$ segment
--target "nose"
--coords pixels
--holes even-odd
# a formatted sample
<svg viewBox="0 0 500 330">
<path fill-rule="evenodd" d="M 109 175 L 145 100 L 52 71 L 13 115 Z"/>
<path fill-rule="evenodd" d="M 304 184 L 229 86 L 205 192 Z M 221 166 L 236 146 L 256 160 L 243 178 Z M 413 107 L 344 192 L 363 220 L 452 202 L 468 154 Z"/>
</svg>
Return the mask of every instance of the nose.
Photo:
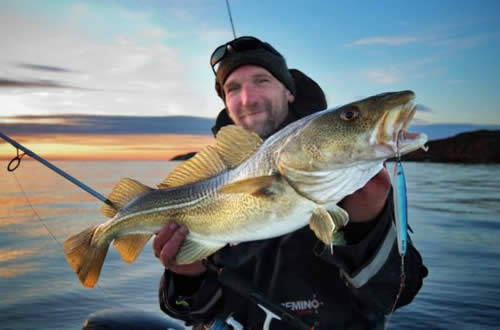
<svg viewBox="0 0 500 330">
<path fill-rule="evenodd" d="M 244 107 L 252 106 L 253 104 L 257 103 L 257 97 L 255 89 L 249 84 L 245 84 L 242 86 L 241 95 L 241 102 Z"/>
</svg>

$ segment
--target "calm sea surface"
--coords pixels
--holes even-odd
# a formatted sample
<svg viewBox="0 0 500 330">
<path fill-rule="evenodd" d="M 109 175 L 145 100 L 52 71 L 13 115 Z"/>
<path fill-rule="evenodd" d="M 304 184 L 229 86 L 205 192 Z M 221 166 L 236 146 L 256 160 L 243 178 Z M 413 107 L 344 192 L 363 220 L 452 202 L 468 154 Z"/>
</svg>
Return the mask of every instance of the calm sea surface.
<svg viewBox="0 0 500 330">
<path fill-rule="evenodd" d="M 157 304 L 157 285 L 163 269 L 153 255 L 149 244 L 134 264 L 125 265 L 114 250 L 110 250 L 102 271 L 98 286 L 93 290 L 84 289 L 66 263 L 61 244 L 67 237 L 105 219 L 99 214 L 100 202 L 36 162 L 24 161 L 14 175 L 6 171 L 7 162 L 0 162 L 0 268 L 0 329 L 79 329 L 88 314 L 103 308 L 130 308 L 161 313 Z M 412 304 L 397 311 L 389 324 L 388 329 L 500 329 L 500 166 L 472 166 L 414 163 L 406 163 L 405 170 L 407 175 L 410 224 L 414 231 L 413 240 L 419 249 L 430 272 L 421 291 Z M 148 185 L 154 185 L 162 181 L 175 164 L 162 162 L 56 162 L 57 165 L 104 195 L 108 194 L 116 182 L 123 177 L 135 178 Z"/>
</svg>

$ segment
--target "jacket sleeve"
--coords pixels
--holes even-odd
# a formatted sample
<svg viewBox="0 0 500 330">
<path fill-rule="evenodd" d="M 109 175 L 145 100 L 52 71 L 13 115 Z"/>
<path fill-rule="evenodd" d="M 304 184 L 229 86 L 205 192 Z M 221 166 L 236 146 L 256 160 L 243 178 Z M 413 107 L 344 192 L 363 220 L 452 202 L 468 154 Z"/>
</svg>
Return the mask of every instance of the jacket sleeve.
<svg viewBox="0 0 500 330">
<path fill-rule="evenodd" d="M 381 213 L 377 218 L 367 223 L 352 223 L 345 227 L 344 233 L 347 245 L 340 247 L 335 247 L 332 255 L 330 248 L 319 242 L 315 248 L 316 255 L 326 262 L 339 267 L 341 277 L 354 296 L 358 297 L 360 301 L 367 303 L 371 309 L 380 310 L 387 314 L 391 312 L 401 286 L 401 257 L 398 251 L 394 217 L 392 191 Z M 423 265 L 421 256 L 410 240 L 404 262 L 405 278 L 403 289 L 395 307 L 400 307 L 410 303 L 419 291 L 422 285 L 423 278 L 427 276 L 427 268 Z"/>
<path fill-rule="evenodd" d="M 179 275 L 165 270 L 160 282 L 159 295 L 160 308 L 167 314 L 174 318 L 182 320 L 188 325 L 207 323 L 212 319 L 219 303 L 222 297 L 222 292 L 214 272 L 208 271 L 204 274 L 198 277 L 191 277 Z"/>
</svg>

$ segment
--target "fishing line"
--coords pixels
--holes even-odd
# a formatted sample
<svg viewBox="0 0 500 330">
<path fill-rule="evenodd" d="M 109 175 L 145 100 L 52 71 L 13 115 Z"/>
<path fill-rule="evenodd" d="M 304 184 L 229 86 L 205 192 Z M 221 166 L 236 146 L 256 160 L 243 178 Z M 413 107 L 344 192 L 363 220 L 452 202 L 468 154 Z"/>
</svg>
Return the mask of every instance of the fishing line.
<svg viewBox="0 0 500 330">
<path fill-rule="evenodd" d="M 39 221 L 55 241 L 62 247 L 62 243 L 60 243 L 56 237 L 51 231 L 48 227 L 43 221 L 40 216 L 34 208 L 27 195 L 14 172 L 10 170 L 9 171 L 13 173 L 12 174 L 15 179 L 15 180 L 27 203 L 31 209 L 32 211 L 36 216 Z"/>
<path fill-rule="evenodd" d="M 8 169 L 12 174 L 16 182 L 19 189 L 23 195 L 27 203 L 35 216 L 56 243 L 61 247 L 63 247 L 63 245 L 52 232 L 42 219 L 41 217 L 35 209 L 29 199 L 19 180 L 14 172 L 15 168 L 12 170 Z M 111 296 L 111 294 L 106 290 L 98 284 L 96 284 L 96 288 L 97 287 L 101 290 L 104 295 Z M 119 304 L 123 305 L 122 303 Z"/>
<path fill-rule="evenodd" d="M 398 302 L 405 287 L 406 277 L 406 273 L 404 267 L 404 256 L 401 256 L 400 280 L 399 289 L 392 307 L 386 322 L 385 325 L 384 329 L 386 330 L 389 328 L 389 324 L 395 311 L 397 303 Z"/>
<path fill-rule="evenodd" d="M 402 256 L 401 259 L 401 268 L 400 281 L 400 285 L 399 290 L 396 296 L 396 298 L 392 307 L 391 312 L 391 316 L 394 312 L 396 307 L 396 305 L 403 291 L 405 286 L 406 274 L 404 268 L 404 256 Z"/>
<path fill-rule="evenodd" d="M 38 220 L 42 224 L 45 229 L 59 246 L 63 248 L 63 245 L 52 232 L 35 209 L 29 199 L 19 180 L 15 174 L 14 171 L 20 166 L 22 158 L 26 155 L 31 157 L 63 177 L 67 180 L 76 185 L 101 201 L 113 207 L 115 206 L 106 198 L 91 188 L 54 165 L 19 143 L 8 136 L 0 132 L 0 137 L 16 148 L 16 156 L 7 164 L 7 170 L 12 173 L 14 177 L 19 189 L 22 193 L 27 203 Z M 111 295 L 103 288 L 96 284 L 97 287 L 101 289 L 104 295 Z M 20 150 L 22 150 L 23 154 L 20 154 Z"/>
</svg>

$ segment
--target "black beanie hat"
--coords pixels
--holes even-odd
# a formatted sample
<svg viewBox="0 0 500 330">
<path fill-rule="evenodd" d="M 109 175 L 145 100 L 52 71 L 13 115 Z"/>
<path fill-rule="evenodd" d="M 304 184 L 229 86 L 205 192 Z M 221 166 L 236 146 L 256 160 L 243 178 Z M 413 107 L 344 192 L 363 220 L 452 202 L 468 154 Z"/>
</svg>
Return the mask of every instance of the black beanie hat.
<svg viewBox="0 0 500 330">
<path fill-rule="evenodd" d="M 266 69 L 286 87 L 291 93 L 295 95 L 295 86 L 293 78 L 287 66 L 285 58 L 269 51 L 263 48 L 241 51 L 229 51 L 219 64 L 216 76 L 216 90 L 219 96 L 224 100 L 223 85 L 229 75 L 240 66 L 247 65 L 255 65 L 260 66 Z"/>
</svg>

